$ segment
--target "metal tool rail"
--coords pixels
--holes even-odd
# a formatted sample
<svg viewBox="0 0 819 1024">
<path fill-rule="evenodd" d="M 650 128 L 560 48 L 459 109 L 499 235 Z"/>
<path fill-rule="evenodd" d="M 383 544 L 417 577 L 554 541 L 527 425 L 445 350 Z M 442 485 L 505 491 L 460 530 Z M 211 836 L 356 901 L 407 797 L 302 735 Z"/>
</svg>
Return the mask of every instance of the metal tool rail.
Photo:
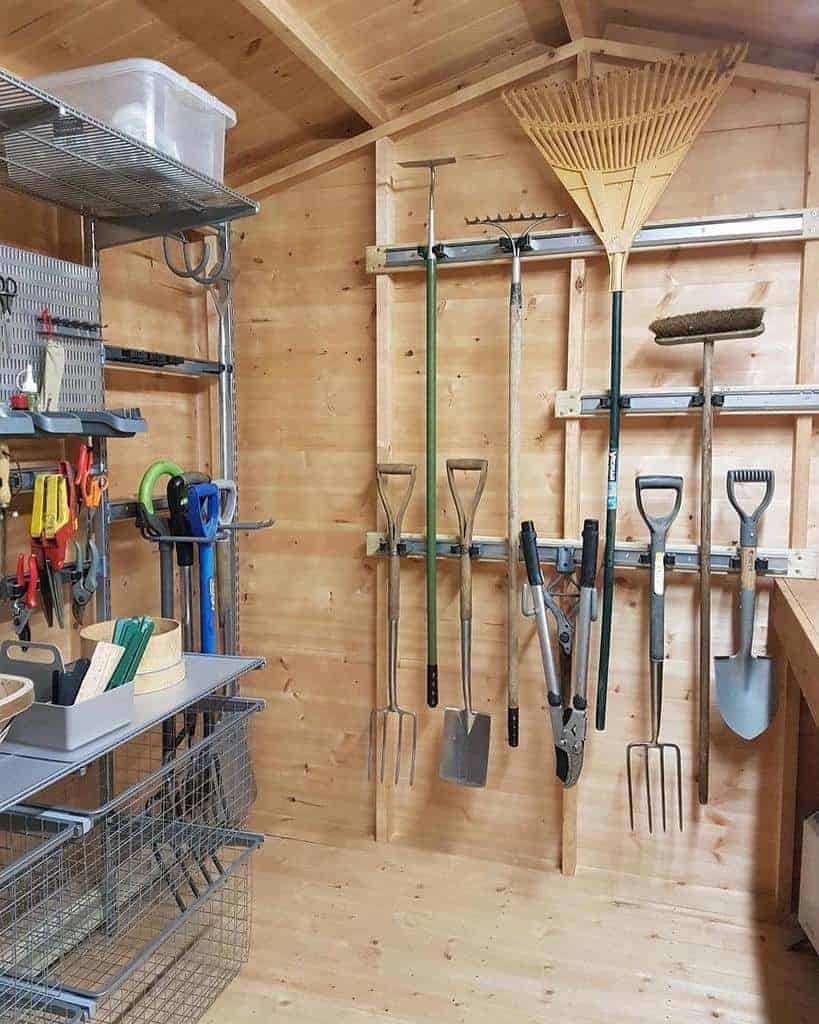
<svg viewBox="0 0 819 1024">
<path fill-rule="evenodd" d="M 712 407 L 722 413 L 741 414 L 745 413 L 774 414 L 790 413 L 797 415 L 819 411 L 819 386 L 784 386 L 777 387 L 717 387 L 713 388 Z M 637 389 L 621 394 L 620 407 L 624 415 L 657 415 L 684 414 L 702 409 L 704 399 L 701 389 L 681 387 L 658 389 Z M 607 414 L 611 404 L 609 394 L 603 390 L 574 391 L 562 390 L 554 393 L 554 413 L 556 418 L 567 419 Z"/>
<path fill-rule="evenodd" d="M 819 237 L 819 210 L 812 208 L 648 223 L 635 237 L 631 253 L 672 248 L 802 240 Z M 593 231 L 587 228 L 577 227 L 534 233 L 521 253 L 523 260 L 580 258 L 604 255 L 605 249 Z M 505 239 L 487 238 L 441 241 L 436 248 L 440 268 L 502 262 L 511 258 L 511 250 Z M 368 273 L 386 273 L 424 269 L 424 257 L 418 245 L 404 244 L 388 246 L 367 246 L 366 264 Z"/>
<path fill-rule="evenodd" d="M 819 579 L 819 559 L 816 552 L 808 549 L 759 548 L 757 558 L 757 571 L 762 575 L 792 578 Z M 582 553 L 581 538 L 539 539 L 536 547 L 541 563 L 563 567 L 580 566 Z M 632 542 L 618 542 L 615 549 L 615 568 L 648 569 L 650 564 L 648 545 Z M 666 554 L 666 569 L 696 574 L 699 570 L 699 551 L 696 545 L 669 545 Z M 469 552 L 473 559 L 491 562 L 505 561 L 507 556 L 507 541 L 498 537 L 475 537 Z M 719 574 L 737 574 L 740 570 L 739 547 L 730 545 L 712 547 L 711 564 L 712 572 Z M 426 551 L 425 536 L 415 534 L 404 535 L 399 550 L 399 557 L 423 557 Z M 437 558 L 460 558 L 457 538 L 439 536 L 437 540 Z M 386 551 L 384 534 L 369 531 L 366 535 L 366 552 L 369 557 L 384 555 Z"/>
</svg>

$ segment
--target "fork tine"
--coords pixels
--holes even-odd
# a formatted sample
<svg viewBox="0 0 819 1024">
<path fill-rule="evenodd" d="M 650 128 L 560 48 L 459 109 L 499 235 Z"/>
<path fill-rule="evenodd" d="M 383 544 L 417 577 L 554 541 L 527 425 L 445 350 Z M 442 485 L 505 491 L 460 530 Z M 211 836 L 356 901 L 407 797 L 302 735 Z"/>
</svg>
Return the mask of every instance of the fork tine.
<svg viewBox="0 0 819 1024">
<path fill-rule="evenodd" d="M 375 769 L 375 762 L 376 752 L 375 748 L 376 716 L 376 710 L 372 709 L 370 713 L 369 722 L 368 750 L 367 763 L 367 774 L 368 780 L 372 779 Z"/>
<path fill-rule="evenodd" d="M 387 721 L 388 715 L 386 709 L 383 713 L 381 753 L 380 780 L 382 784 L 384 782 L 385 774 L 386 750 Z"/>
<path fill-rule="evenodd" d="M 395 784 L 398 785 L 400 774 L 402 743 L 402 738 L 404 714 L 399 711 L 398 716 L 398 731 L 396 755 L 395 759 L 394 780 Z"/>
<path fill-rule="evenodd" d="M 683 796 L 682 773 L 682 761 L 680 747 L 675 745 L 674 749 L 676 753 L 677 767 L 677 780 L 679 827 L 681 833 L 683 830 Z"/>
<path fill-rule="evenodd" d="M 631 831 L 635 832 L 634 817 L 634 804 L 633 795 L 632 772 L 632 762 L 631 757 L 633 749 L 633 744 L 628 744 L 626 750 L 627 772 L 627 783 L 629 807 L 630 825 Z"/>
<path fill-rule="evenodd" d="M 666 787 L 665 768 L 665 745 L 660 745 L 659 750 L 660 783 L 661 791 L 662 826 L 663 832 L 667 831 Z"/>
<path fill-rule="evenodd" d="M 650 749 L 648 745 L 645 745 L 645 778 L 649 834 L 653 836 L 653 810 L 651 793 L 650 770 Z"/>
<path fill-rule="evenodd" d="M 416 757 L 417 739 L 417 715 L 413 712 L 411 716 L 412 724 L 412 735 L 411 750 L 410 769 L 409 784 L 411 787 L 414 783 Z"/>
</svg>

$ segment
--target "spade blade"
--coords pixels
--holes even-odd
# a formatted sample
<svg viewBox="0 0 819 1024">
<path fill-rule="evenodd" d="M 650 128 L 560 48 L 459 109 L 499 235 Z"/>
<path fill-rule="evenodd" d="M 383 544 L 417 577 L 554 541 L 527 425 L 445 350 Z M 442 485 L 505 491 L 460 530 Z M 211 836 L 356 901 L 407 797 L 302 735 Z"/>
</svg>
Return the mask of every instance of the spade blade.
<svg viewBox="0 0 819 1024">
<path fill-rule="evenodd" d="M 773 664 L 771 658 L 738 655 L 715 657 L 714 662 L 717 702 L 719 710 L 729 728 L 747 741 L 755 739 L 767 729 L 774 717 L 776 701 Z"/>
<path fill-rule="evenodd" d="M 439 771 L 440 778 L 467 787 L 481 788 L 486 786 L 489 752 L 491 716 L 481 713 L 469 715 L 463 708 L 445 708 L 444 739 Z"/>
</svg>

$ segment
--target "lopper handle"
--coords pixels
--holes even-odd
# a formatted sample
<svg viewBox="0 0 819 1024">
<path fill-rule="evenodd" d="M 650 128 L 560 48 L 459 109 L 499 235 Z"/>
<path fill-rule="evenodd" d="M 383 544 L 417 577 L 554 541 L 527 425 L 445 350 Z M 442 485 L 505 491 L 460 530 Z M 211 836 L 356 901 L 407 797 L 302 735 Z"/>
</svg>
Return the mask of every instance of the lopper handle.
<svg viewBox="0 0 819 1024">
<path fill-rule="evenodd" d="M 649 654 L 651 663 L 663 663 L 665 654 L 665 633 L 664 624 L 665 602 L 665 555 L 667 534 L 679 511 L 682 499 L 683 479 L 678 476 L 646 476 L 635 478 L 636 499 L 639 511 L 650 532 L 650 567 L 651 577 Z M 645 511 L 642 500 L 642 493 L 647 490 L 675 492 L 674 504 L 670 512 L 662 516 L 650 515 Z"/>
<path fill-rule="evenodd" d="M 597 519 L 585 519 L 582 536 L 583 543 L 581 560 L 580 581 L 581 588 L 594 588 L 596 579 L 599 533 L 599 525 Z"/>
<path fill-rule="evenodd" d="M 528 582 L 531 587 L 542 586 L 544 582 L 537 549 L 537 536 L 533 521 L 526 521 L 522 523 L 520 537 L 527 574 Z"/>
</svg>

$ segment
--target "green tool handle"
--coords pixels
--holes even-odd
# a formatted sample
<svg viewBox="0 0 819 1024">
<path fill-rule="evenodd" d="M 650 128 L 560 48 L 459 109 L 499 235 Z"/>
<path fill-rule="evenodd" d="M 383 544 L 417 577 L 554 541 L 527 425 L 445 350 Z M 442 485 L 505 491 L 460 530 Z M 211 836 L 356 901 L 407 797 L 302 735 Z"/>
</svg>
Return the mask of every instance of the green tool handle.
<svg viewBox="0 0 819 1024">
<path fill-rule="evenodd" d="M 433 249 L 429 247 L 426 253 L 426 606 L 427 628 L 427 705 L 435 708 L 438 704 L 437 606 L 437 492 L 437 362 L 436 343 L 437 289 L 437 258 Z"/>
<path fill-rule="evenodd" d="M 138 497 L 139 503 L 144 506 L 150 514 L 154 514 L 153 493 L 157 480 L 166 475 L 171 477 L 183 474 L 182 469 L 175 463 L 168 460 L 157 460 L 144 473 L 139 486 Z"/>
<path fill-rule="evenodd" d="M 609 440 L 607 483 L 606 539 L 605 544 L 602 612 L 596 712 L 596 728 L 601 731 L 605 729 L 614 590 L 617 505 L 617 492 L 619 459 L 622 339 L 622 291 L 612 291 Z"/>
</svg>

